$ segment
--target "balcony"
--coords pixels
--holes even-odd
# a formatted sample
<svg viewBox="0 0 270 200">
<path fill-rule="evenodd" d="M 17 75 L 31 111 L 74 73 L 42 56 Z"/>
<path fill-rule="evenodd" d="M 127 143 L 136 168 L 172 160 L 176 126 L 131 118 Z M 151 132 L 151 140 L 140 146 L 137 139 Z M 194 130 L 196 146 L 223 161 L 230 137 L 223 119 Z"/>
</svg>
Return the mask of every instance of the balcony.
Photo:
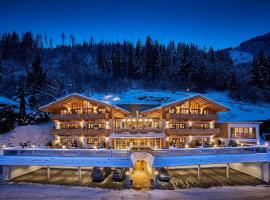
<svg viewBox="0 0 270 200">
<path fill-rule="evenodd" d="M 215 114 L 189 114 L 173 113 L 167 113 L 165 116 L 166 120 L 174 119 L 183 120 L 217 120 L 218 118 L 219 117 Z"/>
<path fill-rule="evenodd" d="M 53 129 L 52 131 L 53 135 L 66 136 L 80 136 L 82 135 L 87 136 L 109 136 L 110 132 L 110 130 L 106 129 Z"/>
<path fill-rule="evenodd" d="M 87 113 L 89 114 L 83 113 L 85 114 L 53 114 L 51 117 L 52 120 L 80 120 L 85 119 L 83 120 L 96 119 L 109 119 L 109 114 L 107 113 L 96 113 L 98 114 L 92 113 Z"/>
<path fill-rule="evenodd" d="M 125 129 L 114 129 L 114 133 L 124 133 L 126 132 L 131 133 L 135 133 L 133 134 L 138 133 L 146 133 L 151 132 L 160 133 L 163 131 L 160 129 L 151 128 L 145 129 L 133 129 L 129 128 L 131 129 L 123 128 Z"/>
<path fill-rule="evenodd" d="M 220 133 L 220 129 L 218 128 L 212 128 L 208 129 L 166 129 L 165 131 L 166 135 L 172 136 L 170 135 L 177 136 L 192 136 L 209 135 L 218 134 Z"/>
</svg>

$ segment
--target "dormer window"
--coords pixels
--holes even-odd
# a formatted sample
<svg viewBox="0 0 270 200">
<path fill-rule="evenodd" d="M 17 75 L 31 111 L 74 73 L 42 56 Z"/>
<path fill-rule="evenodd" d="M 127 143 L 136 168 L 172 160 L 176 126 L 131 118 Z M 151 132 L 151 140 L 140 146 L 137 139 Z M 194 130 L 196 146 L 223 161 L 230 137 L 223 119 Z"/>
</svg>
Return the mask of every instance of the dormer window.
<svg viewBox="0 0 270 200">
<path fill-rule="evenodd" d="M 173 108 L 169 109 L 169 113 L 171 114 L 175 113 L 175 109 L 171 109 Z"/>
<path fill-rule="evenodd" d="M 105 114 L 106 113 L 106 109 L 99 109 L 99 113 Z"/>
</svg>

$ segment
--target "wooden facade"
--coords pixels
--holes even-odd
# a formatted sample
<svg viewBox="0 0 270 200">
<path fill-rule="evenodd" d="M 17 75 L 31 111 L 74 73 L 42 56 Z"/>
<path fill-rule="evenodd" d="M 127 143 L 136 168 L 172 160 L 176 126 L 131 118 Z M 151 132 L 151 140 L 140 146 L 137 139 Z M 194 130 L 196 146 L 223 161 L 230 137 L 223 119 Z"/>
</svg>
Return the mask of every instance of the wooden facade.
<svg viewBox="0 0 270 200">
<path fill-rule="evenodd" d="M 185 142 L 190 142 L 190 137 L 202 138 L 207 141 L 211 138 L 217 138 L 224 135 L 216 125 L 218 118 L 218 113 L 228 111 L 228 108 L 200 95 L 187 98 L 162 106 L 145 104 L 129 104 L 113 105 L 77 94 L 72 94 L 65 97 L 40 108 L 42 111 L 51 113 L 51 118 L 54 122 L 55 126 L 52 132 L 56 139 L 55 143 L 61 145 L 61 141 L 67 141 L 64 143 L 72 145 L 72 141 L 79 141 L 82 147 L 89 148 L 83 143 L 92 144 L 97 148 L 101 145 L 100 147 L 105 147 L 118 148 L 122 147 L 129 148 L 133 145 L 144 145 L 161 148 L 167 148 L 170 146 L 180 147 L 180 143 Z M 163 134 L 165 137 L 158 137 Z"/>
</svg>

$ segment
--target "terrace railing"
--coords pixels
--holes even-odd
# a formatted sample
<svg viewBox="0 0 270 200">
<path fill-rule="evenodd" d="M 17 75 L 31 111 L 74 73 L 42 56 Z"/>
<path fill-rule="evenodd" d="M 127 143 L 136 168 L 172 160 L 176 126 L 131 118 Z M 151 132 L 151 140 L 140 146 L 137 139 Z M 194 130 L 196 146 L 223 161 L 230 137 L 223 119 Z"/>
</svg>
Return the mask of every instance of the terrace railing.
<svg viewBox="0 0 270 200">
<path fill-rule="evenodd" d="M 107 119 L 109 118 L 109 114 L 107 113 L 84 113 L 80 114 L 53 114 L 51 117 L 52 120 L 79 120 L 86 119 L 84 120 L 93 119 Z"/>
<path fill-rule="evenodd" d="M 267 146 L 249 146 L 247 147 L 226 147 L 206 148 L 182 148 L 158 150 L 154 150 L 150 152 L 153 156 L 157 157 L 180 156 L 190 156 L 209 155 L 215 155 L 234 154 L 244 154 L 263 153 L 268 153 L 269 150 Z"/>
<path fill-rule="evenodd" d="M 2 150 L 4 156 L 39 156 L 62 157 L 111 157 L 109 158 L 118 157 L 129 157 L 132 152 L 136 152 L 136 150 L 125 150 L 103 149 L 52 149 L 30 148 L 4 148 Z M 264 153 L 268 153 L 269 149 L 268 146 L 250 146 L 246 147 L 228 147 L 206 148 L 189 148 L 167 149 L 154 149 L 148 148 L 144 151 L 140 148 L 141 152 L 146 152 L 151 154 L 156 157 L 162 157 L 185 156 L 211 155 L 237 154 L 245 154 Z"/>
<path fill-rule="evenodd" d="M 6 156 L 38 156 L 59 157 L 112 157 L 110 158 L 117 157 L 128 157 L 129 155 L 129 150 L 121 150 L 101 149 L 51 149 L 21 148 L 6 148 L 8 149 L 3 149 L 3 155 Z"/>
<path fill-rule="evenodd" d="M 217 120 L 218 118 L 219 117 L 215 114 L 189 114 L 173 113 L 167 113 L 165 116 L 166 119 L 168 120 L 172 119 L 185 120 Z"/>
</svg>

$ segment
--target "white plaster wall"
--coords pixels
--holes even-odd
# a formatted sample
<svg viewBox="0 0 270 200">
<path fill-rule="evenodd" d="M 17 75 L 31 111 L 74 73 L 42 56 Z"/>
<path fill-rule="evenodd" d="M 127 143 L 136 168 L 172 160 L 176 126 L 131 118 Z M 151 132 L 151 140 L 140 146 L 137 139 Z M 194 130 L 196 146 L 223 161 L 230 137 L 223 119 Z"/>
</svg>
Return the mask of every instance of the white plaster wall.
<svg viewBox="0 0 270 200">
<path fill-rule="evenodd" d="M 3 166 L 3 173 L 2 178 L 3 180 L 7 180 L 12 179 L 25 174 L 38 170 L 42 168 L 41 166 Z"/>
<path fill-rule="evenodd" d="M 268 163 L 232 163 L 234 164 L 230 164 L 230 168 L 255 177 L 259 179 L 263 180 L 267 182 L 269 182 L 269 167 Z"/>
</svg>

